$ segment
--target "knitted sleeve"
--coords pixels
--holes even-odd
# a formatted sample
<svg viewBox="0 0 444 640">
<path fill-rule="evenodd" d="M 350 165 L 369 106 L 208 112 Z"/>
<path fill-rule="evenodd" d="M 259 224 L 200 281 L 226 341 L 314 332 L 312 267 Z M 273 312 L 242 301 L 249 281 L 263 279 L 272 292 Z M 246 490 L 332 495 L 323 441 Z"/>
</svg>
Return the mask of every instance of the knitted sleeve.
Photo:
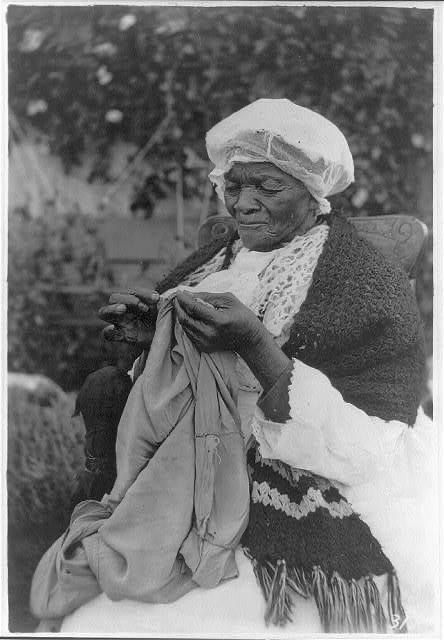
<svg viewBox="0 0 444 640">
<path fill-rule="evenodd" d="M 262 457 L 280 460 L 296 468 L 301 468 L 346 485 L 355 485 L 369 481 L 376 474 L 389 469 L 397 454 L 397 445 L 408 426 L 398 420 L 386 421 L 370 415 L 346 401 L 323 373 L 295 359 L 290 376 L 290 384 L 285 389 L 286 372 L 259 402 L 253 425 L 253 432 L 259 444 Z M 274 412 L 275 403 L 280 403 L 281 409 Z M 289 417 L 285 420 L 285 406 L 288 406 Z"/>
</svg>

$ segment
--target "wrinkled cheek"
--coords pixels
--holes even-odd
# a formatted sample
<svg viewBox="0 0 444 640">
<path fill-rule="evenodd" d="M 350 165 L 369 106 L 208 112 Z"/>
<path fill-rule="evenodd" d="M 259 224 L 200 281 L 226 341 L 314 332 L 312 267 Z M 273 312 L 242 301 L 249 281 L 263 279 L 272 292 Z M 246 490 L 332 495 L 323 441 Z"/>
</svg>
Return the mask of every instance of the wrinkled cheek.
<svg viewBox="0 0 444 640">
<path fill-rule="evenodd" d="M 239 234 L 244 245 L 246 247 L 250 249 L 263 249 L 267 250 L 271 249 L 276 241 L 277 235 L 274 229 L 269 227 L 258 230 L 249 230 L 247 229 L 239 230 Z"/>
<path fill-rule="evenodd" d="M 279 219 L 274 221 L 273 225 L 271 225 L 271 231 L 272 235 L 277 236 L 286 236 L 289 232 L 293 232 L 297 229 L 300 224 L 300 220 L 299 220 L 297 215 L 288 214 Z"/>
<path fill-rule="evenodd" d="M 225 207 L 228 212 L 232 217 L 236 219 L 236 214 L 234 210 L 234 206 L 235 202 L 233 200 L 226 197 L 225 197 L 224 201 Z"/>
</svg>

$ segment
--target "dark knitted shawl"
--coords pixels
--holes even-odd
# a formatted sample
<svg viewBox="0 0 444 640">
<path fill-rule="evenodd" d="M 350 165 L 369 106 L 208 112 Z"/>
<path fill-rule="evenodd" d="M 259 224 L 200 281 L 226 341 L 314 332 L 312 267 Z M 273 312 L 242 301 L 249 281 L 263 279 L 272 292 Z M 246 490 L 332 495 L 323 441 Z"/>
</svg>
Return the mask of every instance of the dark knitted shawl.
<svg viewBox="0 0 444 640">
<path fill-rule="evenodd" d="M 255 444 L 249 451 L 247 458 L 251 487 L 251 500 L 249 524 L 242 541 L 266 600 L 266 621 L 279 625 L 285 624 L 293 615 L 294 595 L 315 599 L 324 630 L 335 632 L 365 632 L 406 631 L 405 616 L 395 569 L 366 524 L 331 483 L 310 473 L 298 471 L 279 461 L 262 459 Z M 418 312 L 410 284 L 405 274 L 357 235 L 352 225 L 340 217 L 332 215 L 330 232 L 317 265 L 305 300 L 295 318 L 283 352 L 325 373 L 346 400 L 370 415 L 386 420 L 399 420 L 413 426 L 423 387 L 425 367 L 422 331 Z M 158 285 L 157 290 L 162 292 L 177 285 L 190 273 L 216 254 L 224 245 L 215 241 L 191 256 Z M 387 575 L 388 596 L 386 620 L 374 576 Z M 231 263 L 233 238 L 228 241 L 223 268 Z"/>
<path fill-rule="evenodd" d="M 421 322 L 411 286 L 405 273 L 387 260 L 374 248 L 358 236 L 351 224 L 339 217 L 332 219 L 331 230 L 314 272 L 312 284 L 293 325 L 289 340 L 282 348 L 289 357 L 295 357 L 325 373 L 334 387 L 338 389 L 346 401 L 364 410 L 367 414 L 387 420 L 399 420 L 413 426 L 423 390 L 425 370 L 425 356 Z"/>
<path fill-rule="evenodd" d="M 315 270 L 306 298 L 294 320 L 289 339 L 282 349 L 288 357 L 296 358 L 326 374 L 335 388 L 343 395 L 344 399 L 371 415 L 387 420 L 399 420 L 413 426 L 425 383 L 425 354 L 421 322 L 413 292 L 406 274 L 396 265 L 387 260 L 381 253 L 358 236 L 353 226 L 344 218 L 337 214 L 328 216 L 331 229 Z M 211 258 L 226 245 L 226 253 L 223 268 L 228 268 L 232 258 L 232 247 L 236 234 L 227 242 L 215 241 L 192 254 L 157 285 L 156 289 L 161 293 L 177 285 L 188 275 Z"/>
</svg>

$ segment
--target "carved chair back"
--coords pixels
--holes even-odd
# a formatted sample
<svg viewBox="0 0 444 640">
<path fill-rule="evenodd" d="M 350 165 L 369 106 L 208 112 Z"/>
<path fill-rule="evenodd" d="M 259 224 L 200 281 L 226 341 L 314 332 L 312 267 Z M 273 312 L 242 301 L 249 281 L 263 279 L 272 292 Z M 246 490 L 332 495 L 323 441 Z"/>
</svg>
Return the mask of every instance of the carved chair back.
<svg viewBox="0 0 444 640">
<path fill-rule="evenodd" d="M 411 280 L 415 279 L 418 265 L 421 259 L 428 233 L 426 225 L 412 216 L 402 214 L 394 215 L 348 218 L 355 227 L 359 235 L 381 252 L 385 257 L 401 265 Z M 208 218 L 201 226 L 198 233 L 198 245 L 202 246 L 214 239 L 228 237 L 236 226 L 236 222 L 229 215 L 216 215 Z"/>
</svg>

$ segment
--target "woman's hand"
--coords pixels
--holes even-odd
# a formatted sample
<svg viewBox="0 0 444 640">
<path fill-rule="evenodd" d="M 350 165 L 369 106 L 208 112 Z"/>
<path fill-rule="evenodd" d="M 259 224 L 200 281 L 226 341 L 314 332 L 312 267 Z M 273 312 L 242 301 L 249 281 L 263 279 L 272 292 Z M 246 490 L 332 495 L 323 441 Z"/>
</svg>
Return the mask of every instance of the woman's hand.
<svg viewBox="0 0 444 640">
<path fill-rule="evenodd" d="M 160 298 L 157 292 L 150 290 L 131 290 L 125 293 L 117 292 L 111 295 L 107 305 L 99 309 L 98 315 L 104 321 L 110 323 L 102 332 L 106 340 L 137 344 L 143 347 L 149 347 L 155 331 L 155 320 L 157 312 L 157 304 Z"/>
<path fill-rule="evenodd" d="M 178 319 L 186 333 L 200 351 L 207 352 L 227 350 L 236 351 L 245 361 L 265 392 L 271 388 L 279 377 L 291 367 L 292 363 L 275 342 L 272 336 L 254 314 L 231 293 L 213 294 L 200 292 L 193 295 L 187 292 L 178 292 L 174 302 Z"/>
<path fill-rule="evenodd" d="M 226 351 L 235 351 L 242 355 L 257 339 L 263 329 L 262 325 L 253 312 L 244 305 L 231 293 L 214 294 L 210 293 L 199 293 L 193 294 L 179 290 L 174 302 L 178 320 L 186 333 L 192 341 L 201 352 Z"/>
</svg>

